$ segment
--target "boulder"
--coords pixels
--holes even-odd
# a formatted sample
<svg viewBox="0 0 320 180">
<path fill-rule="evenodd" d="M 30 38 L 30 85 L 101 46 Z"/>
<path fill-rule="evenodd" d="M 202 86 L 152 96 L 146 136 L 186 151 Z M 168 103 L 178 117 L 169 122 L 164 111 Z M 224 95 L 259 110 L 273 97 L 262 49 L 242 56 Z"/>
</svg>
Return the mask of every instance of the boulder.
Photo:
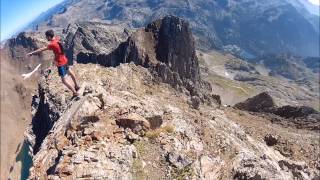
<svg viewBox="0 0 320 180">
<path fill-rule="evenodd" d="M 190 105 L 195 109 L 199 109 L 200 104 L 201 102 L 200 98 L 196 96 L 192 96 L 191 99 L 191 104 Z"/>
<path fill-rule="evenodd" d="M 146 130 L 150 129 L 150 123 L 143 117 L 138 114 L 134 113 L 131 113 L 120 117 L 116 120 L 116 124 L 124 128 L 130 128 L 135 133 L 137 133 L 142 130 Z"/>
<path fill-rule="evenodd" d="M 264 140 L 268 146 L 273 146 L 277 144 L 279 139 L 279 137 L 275 135 L 269 134 L 267 134 L 264 138 Z"/>
<path fill-rule="evenodd" d="M 170 164 L 179 169 L 181 169 L 191 164 L 192 162 L 189 158 L 182 154 L 175 152 L 169 152 L 166 157 L 167 160 Z"/>
<path fill-rule="evenodd" d="M 243 102 L 237 103 L 234 107 L 238 109 L 249 111 L 258 112 L 262 112 L 270 108 L 275 107 L 275 103 L 273 99 L 267 92 L 263 92 L 253 97 L 248 99 Z"/>
</svg>

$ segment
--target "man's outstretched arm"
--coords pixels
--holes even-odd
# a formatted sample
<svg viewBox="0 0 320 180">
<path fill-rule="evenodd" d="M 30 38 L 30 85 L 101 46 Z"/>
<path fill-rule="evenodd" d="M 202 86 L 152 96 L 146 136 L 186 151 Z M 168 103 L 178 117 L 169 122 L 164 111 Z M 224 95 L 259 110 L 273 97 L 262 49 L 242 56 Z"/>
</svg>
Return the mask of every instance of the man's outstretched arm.
<svg viewBox="0 0 320 180">
<path fill-rule="evenodd" d="M 32 55 L 40 53 L 40 52 L 48 50 L 48 48 L 46 47 L 42 47 L 44 48 L 40 48 L 34 51 L 27 54 L 27 56 L 32 56 Z"/>
</svg>

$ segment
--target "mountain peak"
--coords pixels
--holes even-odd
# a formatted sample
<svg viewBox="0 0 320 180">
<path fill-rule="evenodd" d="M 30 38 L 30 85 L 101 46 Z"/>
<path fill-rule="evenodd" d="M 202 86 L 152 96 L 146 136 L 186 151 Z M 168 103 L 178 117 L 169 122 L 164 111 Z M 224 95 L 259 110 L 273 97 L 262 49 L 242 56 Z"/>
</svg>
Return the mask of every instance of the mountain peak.
<svg viewBox="0 0 320 180">
<path fill-rule="evenodd" d="M 146 0 L 137 2 L 133 1 L 129 2 L 109 0 L 105 1 L 100 0 L 90 1 L 79 0 L 77 1 L 66 1 L 44 13 L 32 23 L 29 27 L 34 29 L 41 30 L 52 28 L 60 30 L 67 26 L 70 23 L 74 23 L 80 21 L 97 21 L 111 24 L 126 23 L 128 26 L 137 28 L 145 26 L 150 22 L 170 14 L 183 18 L 189 21 L 192 30 L 196 37 L 196 46 L 200 49 L 204 49 L 221 48 L 227 45 L 236 45 L 245 51 L 255 55 L 259 55 L 265 53 L 278 53 L 289 52 L 304 56 L 319 56 L 319 44 L 316 37 L 319 37 L 319 21 L 311 14 L 298 4 L 301 4 L 298 0 L 290 1 L 275 0 L 261 3 L 257 1 L 252 0 L 232 1 L 213 1 L 203 0 L 197 1 L 193 0 L 185 1 L 161 1 L 153 2 Z M 86 11 L 85 16 L 82 12 Z"/>
</svg>

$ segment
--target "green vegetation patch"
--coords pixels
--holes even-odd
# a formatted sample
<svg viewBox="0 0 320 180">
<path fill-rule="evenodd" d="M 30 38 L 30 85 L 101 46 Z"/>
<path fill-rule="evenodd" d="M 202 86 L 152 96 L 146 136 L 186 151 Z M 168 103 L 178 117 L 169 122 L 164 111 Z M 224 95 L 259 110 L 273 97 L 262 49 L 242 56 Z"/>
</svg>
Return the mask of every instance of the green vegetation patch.
<svg viewBox="0 0 320 180">
<path fill-rule="evenodd" d="M 182 180 L 189 179 L 195 175 L 194 169 L 191 167 L 191 163 L 190 165 L 186 166 L 183 168 L 182 169 L 174 168 L 171 170 L 171 174 L 173 178 L 174 179 L 178 180 Z"/>
<path fill-rule="evenodd" d="M 175 127 L 172 125 L 166 125 L 166 126 L 158 128 L 158 129 L 151 130 L 147 132 L 146 131 L 146 135 L 145 133 L 146 137 L 151 138 L 149 139 L 154 139 L 158 138 L 161 132 L 164 133 L 173 133 L 175 131 Z"/>
</svg>

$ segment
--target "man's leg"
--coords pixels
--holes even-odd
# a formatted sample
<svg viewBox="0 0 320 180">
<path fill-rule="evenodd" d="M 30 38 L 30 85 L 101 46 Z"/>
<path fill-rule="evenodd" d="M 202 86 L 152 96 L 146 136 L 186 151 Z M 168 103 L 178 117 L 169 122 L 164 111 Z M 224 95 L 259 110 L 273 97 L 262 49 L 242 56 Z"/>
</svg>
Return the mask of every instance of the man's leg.
<svg viewBox="0 0 320 180">
<path fill-rule="evenodd" d="M 78 90 L 80 88 L 77 82 L 76 81 L 75 75 L 73 71 L 69 68 L 68 71 L 68 73 L 71 77 L 75 86 L 75 89 Z"/>
<path fill-rule="evenodd" d="M 61 78 L 64 85 L 73 92 L 74 95 L 78 95 L 77 91 L 75 89 L 72 84 L 68 81 L 68 77 L 66 74 L 65 76 Z"/>
<path fill-rule="evenodd" d="M 61 78 L 62 82 L 66 87 L 72 91 L 73 95 L 80 95 L 77 92 L 75 87 L 73 83 L 69 81 L 71 80 L 68 79 L 70 79 L 68 75 L 69 74 L 68 71 L 68 66 L 62 66 L 58 67 L 58 72 Z"/>
</svg>

